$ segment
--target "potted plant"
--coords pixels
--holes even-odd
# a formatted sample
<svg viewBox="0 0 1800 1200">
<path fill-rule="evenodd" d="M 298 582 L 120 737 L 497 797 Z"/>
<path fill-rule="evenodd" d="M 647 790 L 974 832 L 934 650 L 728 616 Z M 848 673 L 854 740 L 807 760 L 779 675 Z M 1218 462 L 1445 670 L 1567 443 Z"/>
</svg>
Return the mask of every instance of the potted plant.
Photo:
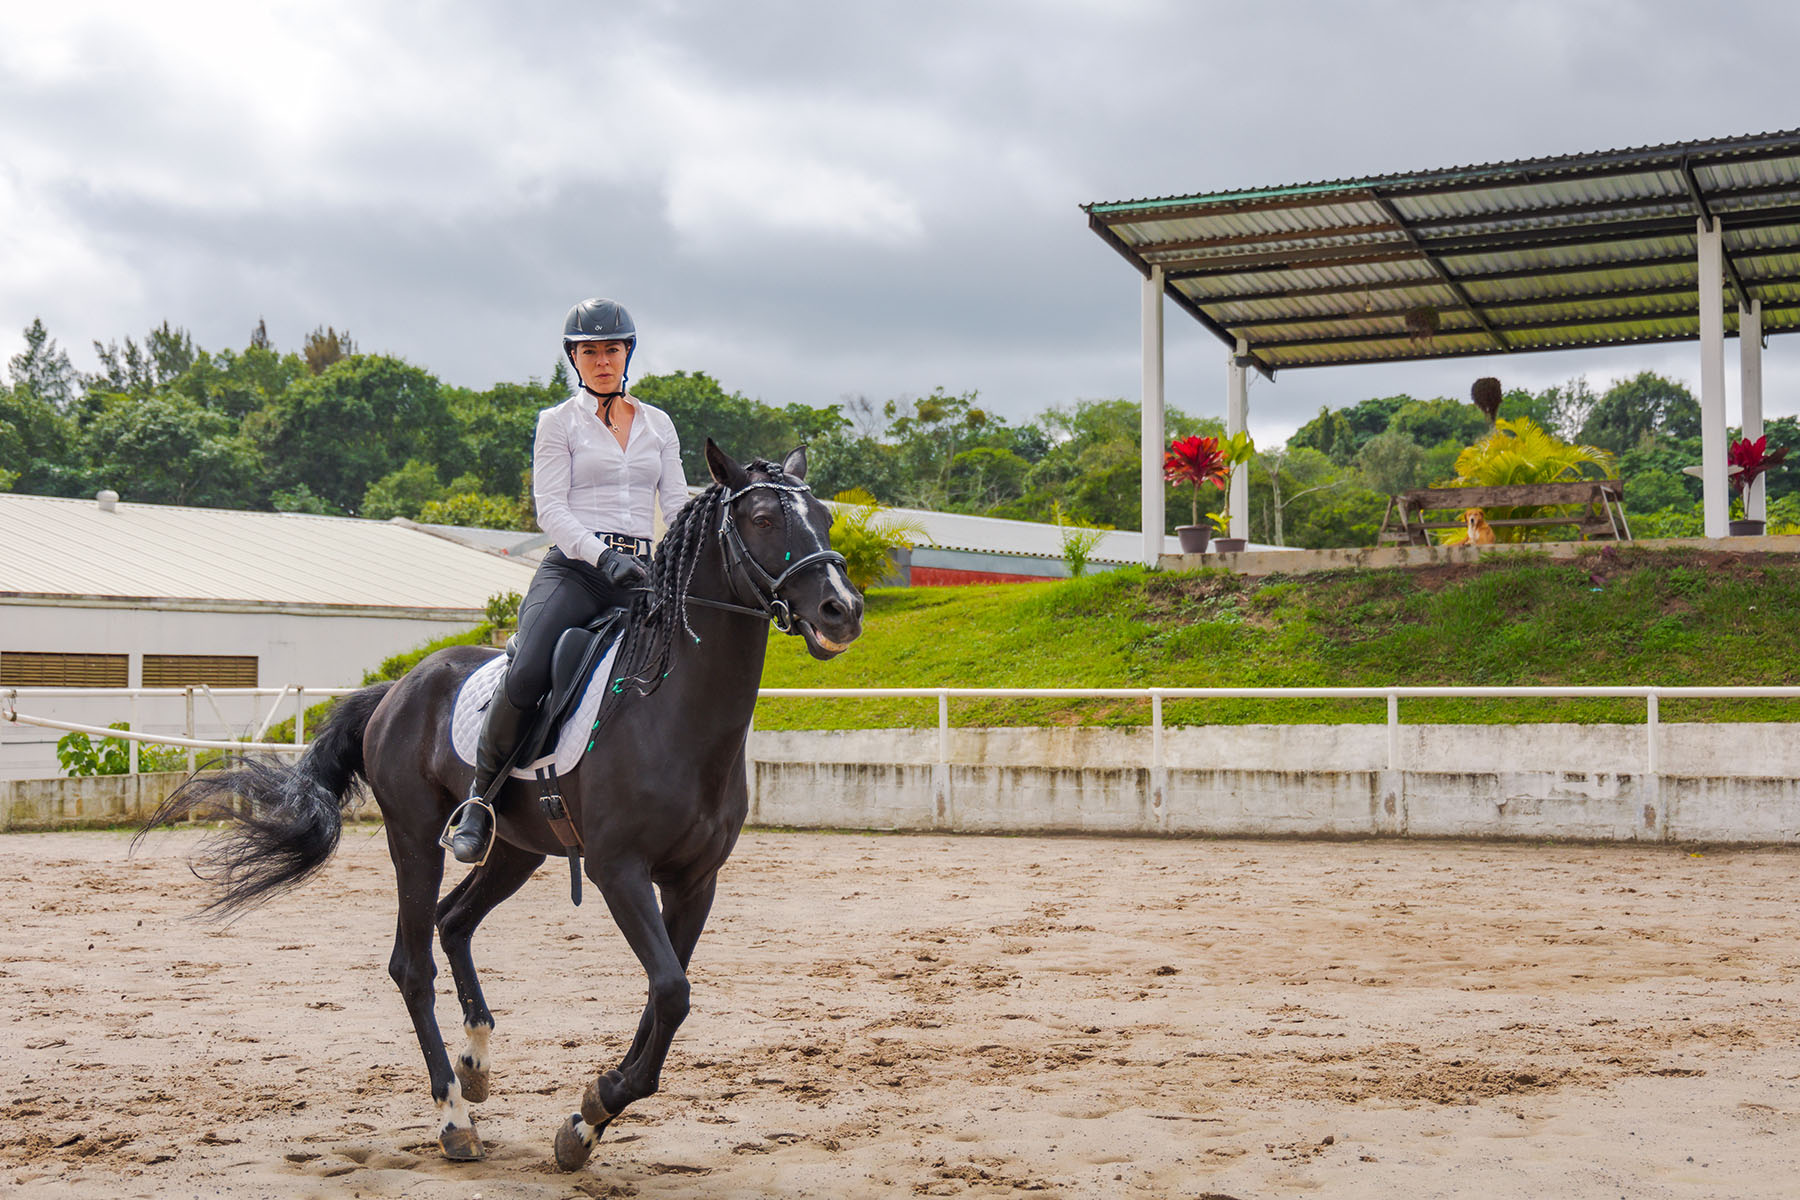
<svg viewBox="0 0 1800 1200">
<path fill-rule="evenodd" d="M 1172 440 L 1165 458 L 1164 477 L 1169 483 L 1190 483 L 1193 489 L 1191 523 L 1176 529 L 1183 553 L 1205 553 L 1211 530 L 1209 525 L 1201 524 L 1198 503 L 1201 485 L 1209 482 L 1223 491 L 1228 477 L 1228 465 L 1219 447 L 1219 439 L 1212 437 L 1193 436 Z"/>
<path fill-rule="evenodd" d="M 1249 462 L 1255 454 L 1254 442 L 1246 431 L 1241 431 L 1220 441 L 1219 452 L 1224 464 L 1223 481 L 1220 486 L 1224 499 L 1220 512 L 1208 515 L 1219 534 L 1213 540 L 1214 548 L 1221 553 L 1243 552 L 1247 545 L 1247 539 L 1228 536 L 1231 521 L 1230 504 L 1230 483 L 1238 468 Z"/>
<path fill-rule="evenodd" d="M 1753 482 L 1765 472 L 1782 464 L 1790 450 L 1786 446 L 1769 451 L 1766 434 L 1754 440 L 1745 438 L 1731 444 L 1728 449 L 1728 466 L 1733 469 L 1729 480 L 1737 498 L 1736 505 L 1740 512 L 1745 512 L 1748 491 Z M 1761 520 L 1735 519 L 1729 522 L 1729 533 L 1733 536 L 1760 536 L 1764 532 L 1765 522 Z"/>
</svg>

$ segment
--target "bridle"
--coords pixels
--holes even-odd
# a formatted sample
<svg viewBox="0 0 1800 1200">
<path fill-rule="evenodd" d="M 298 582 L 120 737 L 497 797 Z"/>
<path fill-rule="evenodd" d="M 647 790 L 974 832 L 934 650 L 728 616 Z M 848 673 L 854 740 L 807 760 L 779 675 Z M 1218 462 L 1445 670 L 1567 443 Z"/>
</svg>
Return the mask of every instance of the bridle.
<svg viewBox="0 0 1800 1200">
<path fill-rule="evenodd" d="M 773 480 L 754 480 L 722 497 L 723 515 L 718 533 L 728 581 L 734 597 L 741 597 L 740 580 L 756 603 L 756 608 L 689 596 L 687 602 L 773 621 L 776 629 L 785 634 L 798 634 L 790 605 L 781 593 L 784 585 L 801 571 L 819 565 L 847 567 L 844 556 L 826 547 L 814 533 L 815 549 L 794 561 L 792 549 L 785 551 L 784 567 L 779 575 L 771 575 L 750 554 L 737 527 L 733 507 L 735 501 L 753 490 L 766 489 L 777 492 L 784 522 L 784 546 L 788 543 L 790 495 L 810 494 L 811 488 L 803 482 L 790 483 Z"/>
</svg>

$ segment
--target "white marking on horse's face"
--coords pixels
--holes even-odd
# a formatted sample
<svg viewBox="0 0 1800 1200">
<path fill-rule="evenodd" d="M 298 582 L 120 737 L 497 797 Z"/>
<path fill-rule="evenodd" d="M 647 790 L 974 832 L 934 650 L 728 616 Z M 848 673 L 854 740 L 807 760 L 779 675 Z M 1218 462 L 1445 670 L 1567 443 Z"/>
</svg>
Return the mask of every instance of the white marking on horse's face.
<svg viewBox="0 0 1800 1200">
<path fill-rule="evenodd" d="M 464 1025 L 466 1043 L 463 1055 L 477 1071 L 489 1070 L 489 1040 L 493 1029 L 489 1026 L 478 1026 Z"/>
<path fill-rule="evenodd" d="M 448 1091 L 444 1100 L 436 1103 L 439 1120 L 438 1127 L 440 1131 L 447 1127 L 472 1128 L 472 1118 L 462 1095 L 460 1083 L 453 1078 L 450 1082 Z"/>
<path fill-rule="evenodd" d="M 843 607 L 845 611 L 854 611 L 857 603 L 856 595 L 843 569 L 833 564 L 826 570 L 826 577 L 837 600 Z"/>
</svg>

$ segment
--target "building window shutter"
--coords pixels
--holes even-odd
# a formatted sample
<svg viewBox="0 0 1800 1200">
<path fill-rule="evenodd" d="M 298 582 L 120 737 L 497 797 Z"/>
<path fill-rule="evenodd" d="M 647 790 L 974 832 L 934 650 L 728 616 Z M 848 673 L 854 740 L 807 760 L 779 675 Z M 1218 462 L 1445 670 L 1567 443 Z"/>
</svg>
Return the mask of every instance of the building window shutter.
<svg viewBox="0 0 1800 1200">
<path fill-rule="evenodd" d="M 254 656 L 145 654 L 143 660 L 143 687 L 184 687 L 205 685 L 215 687 L 258 687 L 258 658 Z"/>
<path fill-rule="evenodd" d="M 128 686 L 129 658 L 127 654 L 37 652 L 5 650 L 0 652 L 0 686 L 29 687 L 110 687 L 123 688 Z"/>
</svg>

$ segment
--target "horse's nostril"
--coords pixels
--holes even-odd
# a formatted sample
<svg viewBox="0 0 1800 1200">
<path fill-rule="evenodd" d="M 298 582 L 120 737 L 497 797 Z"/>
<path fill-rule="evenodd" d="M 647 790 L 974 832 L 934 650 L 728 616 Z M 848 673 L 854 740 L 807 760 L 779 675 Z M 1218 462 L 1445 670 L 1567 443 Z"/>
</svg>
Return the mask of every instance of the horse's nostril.
<svg viewBox="0 0 1800 1200">
<path fill-rule="evenodd" d="M 844 605 L 834 598 L 827 598 L 821 604 L 821 612 L 823 616 L 832 621 L 841 621 L 845 616 L 847 611 Z"/>
</svg>

